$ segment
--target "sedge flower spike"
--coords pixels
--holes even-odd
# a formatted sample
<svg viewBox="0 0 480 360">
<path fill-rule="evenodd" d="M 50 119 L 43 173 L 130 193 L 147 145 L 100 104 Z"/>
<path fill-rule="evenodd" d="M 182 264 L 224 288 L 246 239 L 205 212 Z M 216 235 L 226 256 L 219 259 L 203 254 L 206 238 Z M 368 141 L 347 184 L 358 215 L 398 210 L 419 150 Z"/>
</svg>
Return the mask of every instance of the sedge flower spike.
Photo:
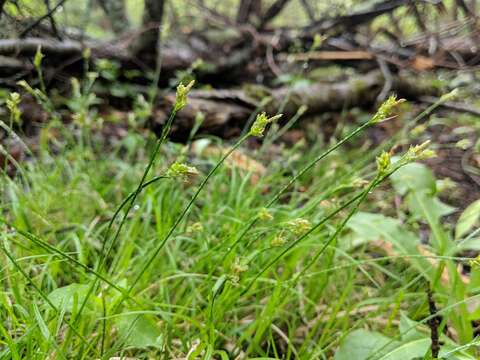
<svg viewBox="0 0 480 360">
<path fill-rule="evenodd" d="M 21 98 L 19 94 L 15 92 L 12 92 L 9 97 L 6 101 L 6 105 L 10 113 L 11 118 L 13 122 L 18 123 L 20 122 L 21 112 L 19 105 L 21 101 Z"/>
<path fill-rule="evenodd" d="M 282 114 L 280 114 L 270 117 L 267 116 L 265 112 L 260 113 L 262 114 L 258 114 L 250 130 L 249 134 L 252 136 L 259 137 L 263 137 L 266 126 L 282 117 Z"/>
<path fill-rule="evenodd" d="M 257 216 L 259 220 L 264 221 L 268 221 L 273 220 L 273 216 L 266 208 L 262 208 L 258 213 Z"/>
<path fill-rule="evenodd" d="M 175 178 L 179 178 L 183 180 L 184 181 L 188 181 L 189 177 L 195 176 L 199 174 L 198 170 L 194 167 L 193 166 L 189 166 L 183 163 L 176 162 L 171 165 L 166 174 L 170 177 Z"/>
<path fill-rule="evenodd" d="M 394 108 L 405 101 L 405 99 L 397 99 L 395 95 L 392 95 L 381 105 L 376 113 L 370 121 L 371 124 L 376 124 L 385 120 L 391 116 L 393 112 Z"/>
<path fill-rule="evenodd" d="M 195 82 L 193 79 L 189 84 L 186 85 L 180 84 L 177 86 L 176 94 L 176 98 L 174 108 L 175 111 L 178 111 L 185 107 L 187 103 L 187 96 L 190 91 L 192 88 Z"/>
<path fill-rule="evenodd" d="M 384 151 L 377 158 L 376 160 L 377 164 L 377 170 L 380 175 L 382 175 L 386 174 L 388 169 L 389 169 L 391 162 L 391 157 L 389 153 Z"/>
<path fill-rule="evenodd" d="M 287 223 L 287 226 L 292 233 L 298 236 L 302 235 L 308 231 L 312 228 L 311 222 L 307 220 L 302 218 L 299 218 L 292 220 Z"/>
<path fill-rule="evenodd" d="M 431 158 L 436 156 L 436 152 L 428 148 L 431 142 L 432 141 L 428 140 L 423 143 L 418 145 L 412 146 L 409 148 L 405 156 L 407 161 L 411 162 L 419 160 L 423 160 Z"/>
</svg>

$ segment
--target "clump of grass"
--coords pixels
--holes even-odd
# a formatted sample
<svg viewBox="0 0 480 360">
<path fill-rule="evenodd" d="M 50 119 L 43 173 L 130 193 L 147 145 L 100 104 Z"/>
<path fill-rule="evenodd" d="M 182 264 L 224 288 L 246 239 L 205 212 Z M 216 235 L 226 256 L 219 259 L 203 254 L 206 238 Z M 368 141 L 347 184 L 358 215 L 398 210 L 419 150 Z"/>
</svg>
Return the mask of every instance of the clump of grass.
<svg viewBox="0 0 480 360">
<path fill-rule="evenodd" d="M 2 272 L 3 286 L 0 330 L 6 347 L 0 351 L 0 357 L 14 359 L 53 356 L 61 358 L 110 358 L 116 356 L 133 356 L 149 358 L 246 358 L 254 356 L 277 358 L 331 358 L 352 329 L 368 327 L 394 337 L 399 336 L 393 325 L 402 309 L 420 318 L 426 303 L 419 300 L 418 293 L 424 292 L 425 280 L 430 281 L 446 319 L 464 329 L 459 344 L 469 344 L 473 339 L 454 310 L 458 300 L 447 298 L 447 291 L 458 284 L 443 285 L 440 280 L 445 265 L 454 275 L 454 248 L 438 247 L 439 262 L 430 278 L 401 258 L 391 255 L 373 258 L 367 243 L 349 249 L 344 242 L 349 222 L 362 209 L 376 210 L 376 205 L 368 202 L 373 191 L 378 191 L 390 176 L 406 165 L 433 155 L 425 143 L 411 148 L 398 158 L 392 158 L 393 153 L 375 151 L 359 160 L 355 149 L 342 151 L 341 146 L 354 139 L 366 129 L 390 118 L 400 101 L 390 97 L 370 120 L 360 125 L 327 149 L 319 141 L 285 167 L 276 163 L 297 155 L 298 149 L 285 149 L 281 158 L 269 162 L 264 175 L 252 183 L 249 172 L 223 164 L 251 136 L 262 137 L 270 124 L 279 117 L 259 113 L 250 129 L 217 158 L 202 160 L 194 157 L 186 164 L 186 148 L 166 141 L 176 115 L 186 104 L 191 84 L 177 88 L 177 100 L 159 138 L 146 140 L 132 133 L 108 154 L 87 141 L 76 145 L 68 137 L 56 157 L 39 155 L 23 166 L 24 184 L 2 175 Z M 430 218 L 438 244 L 448 243 L 437 219 Z M 29 89 L 47 106 L 44 89 Z M 81 113 L 89 115 L 91 103 L 86 101 Z M 388 198 L 392 192 L 384 189 L 382 195 Z M 471 293 L 462 288 L 465 298 Z"/>
</svg>

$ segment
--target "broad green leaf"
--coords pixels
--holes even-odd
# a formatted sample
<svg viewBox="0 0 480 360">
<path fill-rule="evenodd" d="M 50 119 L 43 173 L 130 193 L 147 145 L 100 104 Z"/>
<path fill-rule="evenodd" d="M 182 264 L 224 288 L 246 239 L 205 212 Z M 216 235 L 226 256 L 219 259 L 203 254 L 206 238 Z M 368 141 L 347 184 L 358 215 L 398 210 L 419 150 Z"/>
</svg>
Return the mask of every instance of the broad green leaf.
<svg viewBox="0 0 480 360">
<path fill-rule="evenodd" d="M 379 355 L 385 352 L 398 346 L 398 343 L 394 341 L 389 345 L 387 345 L 391 340 L 387 337 L 377 332 L 360 329 L 354 331 L 347 335 L 336 352 L 333 360 L 364 360 L 368 359 L 370 355 L 378 351 Z M 385 347 L 385 349 L 381 348 Z"/>
<path fill-rule="evenodd" d="M 427 351 L 431 343 L 430 334 L 430 330 L 427 325 L 421 323 L 408 318 L 406 314 L 401 312 L 399 329 L 402 339 L 402 344 L 407 345 L 408 351 L 413 351 L 415 347 L 422 343 L 422 341 L 414 342 L 417 340 L 422 340 L 428 344 Z M 442 345 L 440 351 L 440 358 L 445 358 L 445 360 L 471 360 L 476 359 L 470 355 L 461 347 L 444 334 L 440 334 L 440 341 Z M 396 359 L 396 357 L 392 358 L 386 358 L 391 360 Z M 383 355 L 387 356 L 388 354 Z"/>
<path fill-rule="evenodd" d="M 424 190 L 416 190 L 409 193 L 406 199 L 408 206 L 410 210 L 414 216 L 421 219 L 425 219 L 430 222 L 439 223 L 441 217 L 448 215 L 455 211 L 455 208 L 443 203 L 436 197 L 430 194 Z"/>
<path fill-rule="evenodd" d="M 124 346 L 138 348 L 145 348 L 149 347 L 162 348 L 163 344 L 163 337 L 160 329 L 151 316 L 134 314 L 124 314 L 117 318 L 115 323 L 118 330 Z"/>
<path fill-rule="evenodd" d="M 391 175 L 391 179 L 395 190 L 399 194 L 403 196 L 410 190 L 416 190 L 414 191 L 424 190 L 431 194 L 436 193 L 436 182 L 432 171 L 426 166 L 420 163 L 412 163 L 404 166 Z"/>
<path fill-rule="evenodd" d="M 59 309 L 65 308 L 65 311 L 70 312 L 73 310 L 74 302 L 74 297 L 76 296 L 77 304 L 83 302 L 88 291 L 88 285 L 74 283 L 67 286 L 61 287 L 54 290 L 48 295 L 49 300 Z"/>
<path fill-rule="evenodd" d="M 398 220 L 383 215 L 363 212 L 359 212 L 352 217 L 347 226 L 354 232 L 353 237 L 357 237 L 366 241 L 381 240 L 385 241 L 393 245 L 399 255 L 412 255 L 416 256 L 420 255 L 417 248 L 419 240 L 413 233 L 405 229 Z M 417 270 L 428 278 L 428 273 L 433 267 L 425 258 L 413 257 L 410 260 Z M 352 240 L 356 243 L 361 242 L 360 240 Z"/>
<path fill-rule="evenodd" d="M 431 340 L 428 338 L 422 338 L 418 339 L 414 339 L 404 342 L 380 356 L 375 356 L 371 359 L 380 360 L 411 360 L 415 358 L 423 359 L 425 355 L 426 355 L 430 348 Z"/>
<path fill-rule="evenodd" d="M 400 315 L 400 319 L 399 330 L 403 341 L 410 341 L 418 339 L 425 338 L 428 334 L 429 329 L 415 321 L 409 318 L 403 311 Z"/>
<path fill-rule="evenodd" d="M 456 226 L 455 233 L 456 238 L 458 239 L 462 237 L 468 233 L 475 225 L 479 221 L 480 217 L 480 199 L 470 204 L 464 211 L 459 218 Z"/>
</svg>

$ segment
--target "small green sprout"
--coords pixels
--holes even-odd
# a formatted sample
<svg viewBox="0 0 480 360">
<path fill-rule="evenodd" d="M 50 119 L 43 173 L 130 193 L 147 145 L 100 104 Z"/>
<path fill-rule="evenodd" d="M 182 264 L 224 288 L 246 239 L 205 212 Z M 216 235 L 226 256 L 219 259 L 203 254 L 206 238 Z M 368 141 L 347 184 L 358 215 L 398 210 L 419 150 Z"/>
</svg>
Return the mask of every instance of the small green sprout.
<svg viewBox="0 0 480 360">
<path fill-rule="evenodd" d="M 250 130 L 249 134 L 252 136 L 259 137 L 263 137 L 266 126 L 282 117 L 282 114 L 280 114 L 270 117 L 267 116 L 265 112 L 261 112 L 263 113 L 258 114 Z"/>
<path fill-rule="evenodd" d="M 456 147 L 462 150 L 466 150 L 470 148 L 474 145 L 471 139 L 466 138 L 461 140 L 460 140 L 455 144 L 455 148 Z"/>
<path fill-rule="evenodd" d="M 292 220 L 287 223 L 287 228 L 294 234 L 298 236 L 302 235 L 311 229 L 312 227 L 311 222 L 306 219 L 302 218 L 299 218 Z"/>
<path fill-rule="evenodd" d="M 10 113 L 10 117 L 11 123 L 16 123 L 16 124 L 20 123 L 21 111 L 19 108 L 19 105 L 21 101 L 21 98 L 19 94 L 15 92 L 11 92 L 10 96 L 6 101 L 6 105 Z"/>
<path fill-rule="evenodd" d="M 413 128 L 410 132 L 411 135 L 416 137 L 422 134 L 426 131 L 427 127 L 427 125 L 425 124 L 420 124 Z"/>
<path fill-rule="evenodd" d="M 82 56 L 85 61 L 89 60 L 91 56 L 91 49 L 89 47 L 85 47 L 87 48 L 84 48 L 82 52 Z"/>
<path fill-rule="evenodd" d="M 190 91 L 192 88 L 195 82 L 193 79 L 188 85 L 179 84 L 177 87 L 176 94 L 176 99 L 174 107 L 174 111 L 178 111 L 185 107 L 187 103 L 187 96 Z"/>
<path fill-rule="evenodd" d="M 376 113 L 370 121 L 371 124 L 376 124 L 381 122 L 387 119 L 392 115 L 394 108 L 405 101 L 405 99 L 398 99 L 397 101 L 396 95 L 392 95 L 381 105 Z"/>
<path fill-rule="evenodd" d="M 458 89 L 456 88 L 454 89 L 448 93 L 441 96 L 440 99 L 441 102 L 445 102 L 449 101 L 454 100 L 458 97 L 459 93 Z"/>
<path fill-rule="evenodd" d="M 327 38 L 325 35 L 316 33 L 314 36 L 313 43 L 312 42 L 311 50 L 315 50 L 319 49 Z"/>
<path fill-rule="evenodd" d="M 33 60 L 34 65 L 38 72 L 41 67 L 42 61 L 44 57 L 44 55 L 41 51 L 41 46 L 38 46 L 34 57 L 34 62 Z"/>
<path fill-rule="evenodd" d="M 262 208 L 258 213 L 257 216 L 259 220 L 264 221 L 268 221 L 273 220 L 273 216 L 266 208 Z"/>
<path fill-rule="evenodd" d="M 186 182 L 190 178 L 199 174 L 198 170 L 194 167 L 193 166 L 189 166 L 183 163 L 176 162 L 171 165 L 166 174 L 170 177 L 175 178 L 179 178 Z"/>
</svg>

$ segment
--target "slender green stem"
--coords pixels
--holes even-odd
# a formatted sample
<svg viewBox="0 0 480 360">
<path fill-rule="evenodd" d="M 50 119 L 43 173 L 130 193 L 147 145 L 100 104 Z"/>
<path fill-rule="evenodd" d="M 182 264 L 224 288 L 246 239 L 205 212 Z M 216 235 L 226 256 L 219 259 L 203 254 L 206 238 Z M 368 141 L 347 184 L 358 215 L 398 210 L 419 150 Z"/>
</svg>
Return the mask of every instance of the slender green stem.
<svg viewBox="0 0 480 360">
<path fill-rule="evenodd" d="M 265 208 L 269 208 L 278 201 L 281 196 L 289 189 L 291 185 L 312 168 L 319 162 L 359 133 L 371 125 L 371 122 L 366 122 L 354 130 L 344 138 L 336 144 L 324 152 L 314 159 L 297 173 L 296 175 L 292 177 L 288 183 L 276 193 L 272 199 L 268 202 Z M 258 220 L 256 216 L 250 219 L 249 223 L 246 225 L 237 238 L 229 248 L 225 256 L 229 255 L 233 250 L 240 242 L 243 238 L 255 225 Z"/>
<path fill-rule="evenodd" d="M 377 176 L 363 192 L 353 208 L 351 209 L 349 213 L 342 222 L 336 229 L 334 233 L 324 244 L 321 249 L 317 252 L 305 267 L 297 274 L 295 278 L 296 280 L 300 278 L 318 259 L 326 250 L 329 245 L 338 237 L 339 233 L 343 230 L 345 226 L 351 218 L 357 211 L 360 205 L 365 199 L 370 192 L 379 184 L 382 179 Z"/>
<path fill-rule="evenodd" d="M 273 259 L 259 272 L 257 273 L 247 286 L 242 292 L 241 295 L 244 295 L 252 286 L 266 271 L 283 257 L 287 253 L 294 247 L 313 232 L 344 209 L 346 208 L 363 196 L 363 192 L 358 194 L 344 204 L 337 208 L 329 214 L 324 217 L 308 231 L 295 240 L 290 243 Z"/>
<path fill-rule="evenodd" d="M 192 206 L 203 189 L 209 180 L 217 170 L 230 155 L 251 135 L 247 134 L 240 138 L 234 146 L 232 146 L 230 150 L 224 154 L 220 160 L 210 171 L 201 183 L 195 193 L 192 197 L 189 202 L 175 222 L 161 243 L 157 246 L 136 277 L 128 291 L 129 294 L 133 289 L 133 288 L 137 283 L 148 268 L 153 262 L 166 243 Z"/>
</svg>

